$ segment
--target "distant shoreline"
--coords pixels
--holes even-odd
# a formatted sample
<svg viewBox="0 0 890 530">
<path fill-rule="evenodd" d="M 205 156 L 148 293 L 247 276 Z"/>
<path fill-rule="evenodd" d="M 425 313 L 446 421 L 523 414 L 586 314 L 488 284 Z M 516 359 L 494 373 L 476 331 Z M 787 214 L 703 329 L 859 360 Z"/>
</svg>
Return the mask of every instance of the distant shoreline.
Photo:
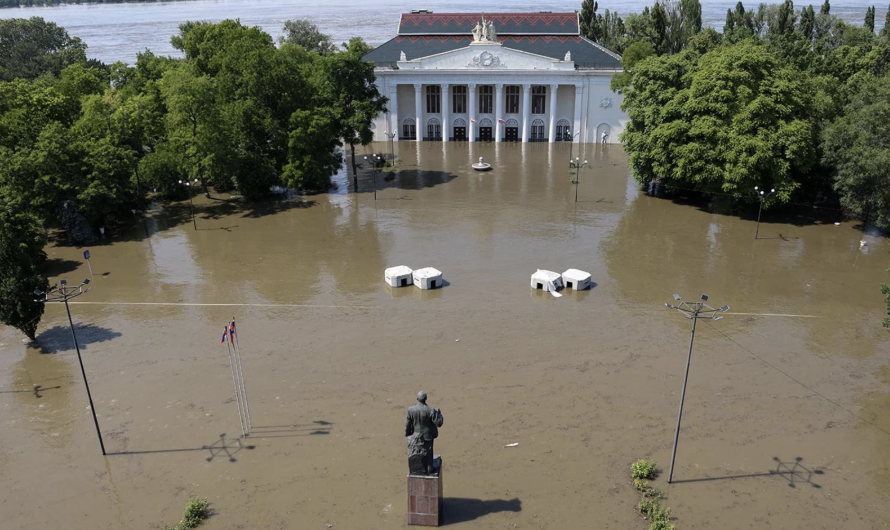
<svg viewBox="0 0 890 530">
<path fill-rule="evenodd" d="M 65 5 L 103 4 L 140 3 L 151 3 L 181 1 L 192 1 L 190 0 L 74 0 L 70 1 L 62 0 L 0 0 L 0 9 L 7 8 L 51 7 Z"/>
</svg>

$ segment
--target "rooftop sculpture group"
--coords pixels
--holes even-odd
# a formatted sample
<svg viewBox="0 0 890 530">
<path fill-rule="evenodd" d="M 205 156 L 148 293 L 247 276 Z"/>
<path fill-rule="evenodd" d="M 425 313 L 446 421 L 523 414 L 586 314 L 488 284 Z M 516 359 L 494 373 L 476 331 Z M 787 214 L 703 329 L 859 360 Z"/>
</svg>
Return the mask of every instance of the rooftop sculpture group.
<svg viewBox="0 0 890 530">
<path fill-rule="evenodd" d="M 493 24 L 491 21 L 486 21 L 483 14 L 481 21 L 476 25 L 472 31 L 474 42 L 481 43 L 498 43 L 497 33 Z"/>
</svg>

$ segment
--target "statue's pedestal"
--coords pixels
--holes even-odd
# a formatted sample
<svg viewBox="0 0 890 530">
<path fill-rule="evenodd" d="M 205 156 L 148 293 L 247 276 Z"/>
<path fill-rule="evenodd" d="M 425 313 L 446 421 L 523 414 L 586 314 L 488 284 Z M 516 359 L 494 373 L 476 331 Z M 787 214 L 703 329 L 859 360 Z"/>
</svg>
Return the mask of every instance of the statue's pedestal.
<svg viewBox="0 0 890 530">
<path fill-rule="evenodd" d="M 407 525 L 432 526 L 437 527 L 443 524 L 444 519 L 443 508 L 443 477 L 441 456 L 434 456 L 434 462 L 439 472 L 434 475 L 408 475 L 407 481 L 408 493 L 408 502 Z"/>
</svg>

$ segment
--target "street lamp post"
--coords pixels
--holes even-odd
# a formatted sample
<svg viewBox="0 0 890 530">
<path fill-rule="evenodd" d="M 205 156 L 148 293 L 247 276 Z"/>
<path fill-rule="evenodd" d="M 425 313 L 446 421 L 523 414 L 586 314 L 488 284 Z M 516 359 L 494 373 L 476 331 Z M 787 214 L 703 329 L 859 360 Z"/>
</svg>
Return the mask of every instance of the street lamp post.
<svg viewBox="0 0 890 530">
<path fill-rule="evenodd" d="M 374 200 L 377 201 L 377 186 L 376 182 L 377 168 L 377 164 L 381 161 L 385 160 L 385 158 L 377 154 L 371 154 L 369 159 L 369 156 L 364 156 L 364 160 L 371 163 L 374 173 L 373 172 L 374 192 Z"/>
<path fill-rule="evenodd" d="M 390 152 L 391 150 L 390 157 L 390 167 L 394 167 L 394 137 L 398 134 L 395 132 L 390 133 L 384 133 L 389 138 L 390 142 Z"/>
<path fill-rule="evenodd" d="M 570 168 L 575 168 L 575 176 L 574 180 L 575 186 L 575 202 L 577 202 L 578 198 L 579 170 L 582 168 L 589 165 L 588 161 L 584 159 L 583 163 L 580 163 L 580 159 L 577 157 L 573 160 L 570 159 Z"/>
<path fill-rule="evenodd" d="M 194 230 L 197 230 L 195 216 L 192 199 L 192 195 L 190 190 L 191 188 L 191 183 L 186 179 L 185 181 L 179 180 L 179 184 L 183 184 L 186 186 L 189 198 L 190 204 L 190 210 L 193 222 Z M 196 178 L 193 182 L 196 184 L 200 181 Z"/>
<path fill-rule="evenodd" d="M 89 404 L 103 456 L 106 455 L 104 444 L 95 411 L 87 378 L 77 340 L 68 302 L 72 298 L 76 297 L 89 291 L 90 279 L 85 279 L 82 284 L 75 286 L 68 286 L 66 280 L 60 280 L 61 285 L 59 288 L 46 292 L 35 290 L 33 294 L 40 298 L 34 300 L 41 303 L 64 302 L 75 347 L 83 379 L 86 389 Z"/>
<path fill-rule="evenodd" d="M 776 190 L 772 188 L 769 193 L 765 193 L 763 190 L 759 190 L 758 186 L 755 186 L 754 189 L 760 202 L 756 229 L 755 236 L 755 240 L 758 239 L 759 231 L 759 226 L 764 202 L 770 198 L 774 194 Z"/>
<path fill-rule="evenodd" d="M 677 422 L 674 439 L 669 474 L 668 483 L 672 483 L 672 478 L 683 409 L 684 404 L 689 372 L 696 325 L 698 319 L 718 320 L 722 318 L 721 316 L 716 316 L 718 312 L 725 312 L 729 310 L 729 306 L 726 305 L 716 310 L 705 303 L 708 301 L 708 295 L 702 294 L 699 302 L 685 302 L 677 293 L 672 296 L 678 303 L 676 306 L 665 302 L 665 306 L 669 309 L 676 309 L 692 320 L 693 322 L 685 373 Z"/>
</svg>

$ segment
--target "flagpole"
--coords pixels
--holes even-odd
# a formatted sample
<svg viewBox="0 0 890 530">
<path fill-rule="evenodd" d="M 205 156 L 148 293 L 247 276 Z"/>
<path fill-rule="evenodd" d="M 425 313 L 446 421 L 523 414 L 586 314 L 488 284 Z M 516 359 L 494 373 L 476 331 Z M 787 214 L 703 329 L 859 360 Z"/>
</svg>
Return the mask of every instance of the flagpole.
<svg viewBox="0 0 890 530">
<path fill-rule="evenodd" d="M 242 432 L 242 437 L 246 437 L 241 407 L 240 394 L 235 374 L 235 367 L 231 348 L 228 341 L 223 340 L 226 344 L 233 378 L 233 384 L 235 388 L 236 396 L 236 400 L 238 408 L 239 422 Z M 228 333 L 228 328 L 226 326 L 224 338 Z"/>
<path fill-rule="evenodd" d="M 233 350 L 237 346 L 236 352 L 237 356 L 238 369 L 240 376 L 241 387 L 245 410 L 245 413 L 247 421 L 248 433 L 252 426 L 250 416 L 249 407 L 243 371 L 243 367 L 241 357 L 240 342 L 237 335 L 237 328 L 234 326 L 235 320 L 233 316 L 232 321 L 233 325 L 231 329 L 235 342 L 233 345 Z"/>
</svg>

